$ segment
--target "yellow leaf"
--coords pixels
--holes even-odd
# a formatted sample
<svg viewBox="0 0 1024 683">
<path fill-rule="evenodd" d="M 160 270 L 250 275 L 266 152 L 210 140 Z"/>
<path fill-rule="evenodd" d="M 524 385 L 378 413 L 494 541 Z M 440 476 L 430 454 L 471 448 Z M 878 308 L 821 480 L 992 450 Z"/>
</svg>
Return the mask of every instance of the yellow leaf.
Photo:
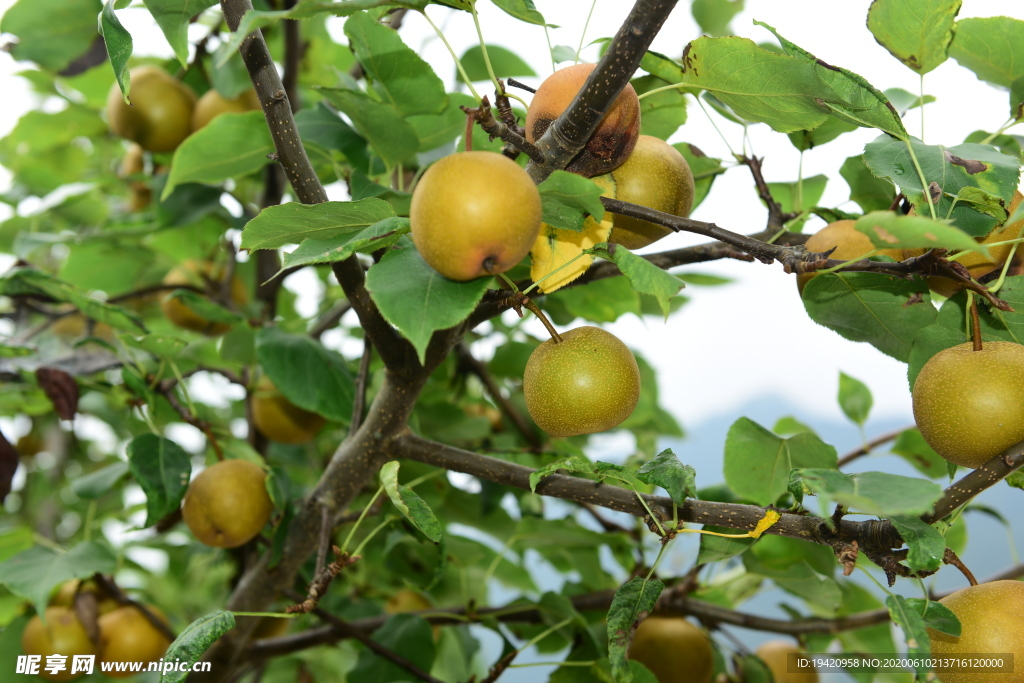
<svg viewBox="0 0 1024 683">
<path fill-rule="evenodd" d="M 778 522 L 781 516 L 777 511 L 771 510 L 767 510 L 763 518 L 758 523 L 755 529 L 749 532 L 749 537 L 758 538 L 768 529 Z"/>
<path fill-rule="evenodd" d="M 604 218 L 600 223 L 588 216 L 581 232 L 554 228 L 546 224 L 542 224 L 540 233 L 531 251 L 532 264 L 531 269 L 531 279 L 536 283 L 549 274 L 558 271 L 539 284 L 538 289 L 545 293 L 553 292 L 576 279 L 586 271 L 594 260 L 589 254 L 576 259 L 583 251 L 608 240 L 611 232 L 613 214 L 606 212 Z M 591 179 L 604 189 L 602 196 L 615 197 L 615 187 L 609 173 Z M 557 270 L 571 261 L 570 266 Z"/>
</svg>

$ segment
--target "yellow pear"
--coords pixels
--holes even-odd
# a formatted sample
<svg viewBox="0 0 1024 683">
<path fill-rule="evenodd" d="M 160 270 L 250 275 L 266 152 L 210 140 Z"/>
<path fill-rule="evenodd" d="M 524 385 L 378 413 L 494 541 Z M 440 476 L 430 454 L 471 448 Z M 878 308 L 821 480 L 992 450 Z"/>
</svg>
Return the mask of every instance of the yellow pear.
<svg viewBox="0 0 1024 683">
<path fill-rule="evenodd" d="M 199 98 L 192 113 L 191 128 L 193 132 L 202 128 L 222 113 L 241 113 L 261 109 L 260 103 L 254 89 L 251 88 L 235 98 L 227 98 L 212 88 Z"/>
<path fill-rule="evenodd" d="M 98 622 L 100 637 L 100 661 L 105 662 L 143 662 L 143 671 L 149 662 L 160 660 L 166 652 L 171 642 L 164 633 L 157 629 L 136 606 L 127 605 L 99 617 Z M 112 670 L 104 673 L 111 678 L 126 678 L 136 675 L 131 670 L 121 671 Z M 163 622 L 167 623 L 166 617 L 154 607 L 146 607 Z"/>
<path fill-rule="evenodd" d="M 163 278 L 163 285 L 188 285 L 199 288 L 209 296 L 217 296 L 224 276 L 223 267 L 207 261 L 188 260 L 173 268 Z M 203 333 L 210 336 L 214 336 L 225 333 L 232 327 L 228 324 L 209 320 L 196 313 L 178 298 L 165 297 L 161 302 L 162 311 L 170 321 L 179 327 Z M 230 297 L 235 306 L 243 306 L 248 300 L 244 284 L 235 274 L 230 282 Z"/>
<path fill-rule="evenodd" d="M 961 624 L 961 635 L 956 637 L 929 629 L 932 654 L 938 657 L 959 657 L 967 655 L 982 658 L 993 657 L 998 654 L 1013 654 L 1013 673 L 981 672 L 967 670 L 938 673 L 941 683 L 1021 683 L 1024 679 L 1024 627 L 1024 581 L 1001 580 L 964 588 L 939 601 L 957 616 Z"/>
<path fill-rule="evenodd" d="M 655 676 L 659 683 L 710 683 L 713 673 L 713 653 L 709 642 L 702 630 L 680 617 L 647 617 L 637 628 L 628 651 L 628 658 L 644 664 Z"/>
<path fill-rule="evenodd" d="M 191 119 L 196 100 L 194 93 L 191 89 L 160 68 L 151 66 L 143 66 L 130 70 L 130 93 L 131 105 L 125 103 L 121 92 L 116 83 L 111 87 L 107 102 L 107 118 L 112 132 L 119 136 L 137 142 L 144 149 L 153 152 L 171 152 L 191 133 Z"/>
<path fill-rule="evenodd" d="M 796 672 L 789 672 L 789 656 L 806 654 L 805 650 L 794 642 L 785 640 L 772 640 L 763 644 L 756 649 L 755 653 L 768 667 L 772 674 L 775 683 L 819 683 L 819 677 L 816 671 Z"/>
<path fill-rule="evenodd" d="M 931 357 L 918 374 L 912 391 L 913 411 L 917 425 L 926 442 L 947 461 L 969 468 L 977 468 L 1006 449 L 1024 440 L 1024 345 L 1008 342 L 986 342 L 981 351 L 974 351 L 972 342 L 945 349 Z"/>
<path fill-rule="evenodd" d="M 465 281 L 506 272 L 520 262 L 529 252 L 540 230 L 542 210 L 539 191 L 524 170 L 504 155 L 490 152 L 462 152 L 442 158 L 426 171 L 414 189 L 410 215 L 412 239 L 423 258 L 434 270 L 453 280 Z"/>
<path fill-rule="evenodd" d="M 216 463 L 203 471 L 191 482 L 184 498 L 182 512 L 184 521 L 199 541 L 213 547 L 231 548 L 243 545 L 259 534 L 269 520 L 273 509 L 273 504 L 266 489 L 266 473 L 262 468 L 250 462 L 234 459 Z"/>
<path fill-rule="evenodd" d="M 257 429 L 268 438 L 274 441 L 292 444 L 304 443 L 313 438 L 326 422 L 324 418 L 317 414 L 295 406 L 282 395 L 268 378 L 264 377 L 257 386 L 257 390 L 252 399 L 252 418 Z"/>
<path fill-rule="evenodd" d="M 73 610 L 66 607 L 54 606 L 46 608 L 46 621 L 45 625 L 38 615 L 29 620 L 22 634 L 22 650 L 27 655 L 42 655 L 40 677 L 53 681 L 70 681 L 81 677 L 82 673 L 70 674 L 73 655 L 97 655 L 97 647 L 89 638 L 85 629 Z M 45 672 L 46 656 L 56 654 L 67 656 L 65 670 L 53 673 Z M 7 675 L 13 675 L 12 669 Z"/>
<path fill-rule="evenodd" d="M 875 249 L 869 237 L 865 234 L 855 229 L 855 220 L 840 220 L 829 224 L 810 237 L 804 245 L 807 252 L 823 253 L 835 247 L 829 258 L 840 260 L 849 260 L 863 256 Z M 877 254 L 887 256 L 897 261 L 903 260 L 904 256 L 903 250 L 897 249 L 883 249 Z M 802 273 L 797 276 L 798 289 L 801 294 L 807 284 L 817 273 Z"/>
</svg>

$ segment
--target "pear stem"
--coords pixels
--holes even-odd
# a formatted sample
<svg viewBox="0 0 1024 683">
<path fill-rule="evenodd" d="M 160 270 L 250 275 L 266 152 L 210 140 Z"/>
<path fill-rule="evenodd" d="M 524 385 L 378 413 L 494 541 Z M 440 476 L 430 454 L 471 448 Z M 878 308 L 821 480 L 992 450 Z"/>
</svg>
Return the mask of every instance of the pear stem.
<svg viewBox="0 0 1024 683">
<path fill-rule="evenodd" d="M 976 297 L 971 296 L 970 311 L 972 325 L 973 351 L 979 351 L 983 350 L 981 330 Z"/>
<path fill-rule="evenodd" d="M 522 305 L 535 314 L 544 325 L 555 344 L 562 343 L 563 339 L 546 316 L 536 304 L 528 297 L 524 296 L 522 300 Z"/>
</svg>

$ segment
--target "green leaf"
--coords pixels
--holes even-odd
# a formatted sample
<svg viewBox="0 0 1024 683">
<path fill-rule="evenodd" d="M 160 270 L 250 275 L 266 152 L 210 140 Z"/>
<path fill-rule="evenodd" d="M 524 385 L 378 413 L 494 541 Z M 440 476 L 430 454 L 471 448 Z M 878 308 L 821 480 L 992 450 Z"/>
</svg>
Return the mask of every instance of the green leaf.
<svg viewBox="0 0 1024 683">
<path fill-rule="evenodd" d="M 276 327 L 266 327 L 257 332 L 255 345 L 258 360 L 264 371 L 281 394 L 299 408 L 317 413 L 330 420 L 347 423 L 351 419 L 355 390 L 354 380 L 343 358 L 307 335 L 289 334 Z"/>
<path fill-rule="evenodd" d="M 979 79 L 1011 91 L 1010 116 L 1019 118 L 1021 104 L 1024 99 L 1019 88 L 1020 79 L 1024 77 L 1024 20 L 1004 16 L 964 18 L 957 22 L 955 34 L 948 53 L 961 65 L 975 73 Z"/>
<path fill-rule="evenodd" d="M 447 279 L 431 268 L 413 248 L 389 251 L 380 261 L 369 269 L 366 280 L 366 287 L 385 318 L 398 329 L 414 345 L 421 363 L 425 361 L 426 349 L 434 332 L 455 326 L 469 315 L 480 301 L 490 282 L 490 278 L 479 278 L 466 282 L 458 282 Z"/>
<path fill-rule="evenodd" d="M 835 467 L 837 459 L 836 450 L 811 433 L 801 433 L 787 439 L 779 437 L 747 418 L 740 418 L 730 428 L 726 438 L 724 462 L 724 471 L 726 482 L 735 493 L 760 505 L 774 504 L 787 490 L 791 470 L 795 468 L 820 468 Z"/>
<path fill-rule="evenodd" d="M 402 657 L 423 671 L 431 671 L 436 655 L 436 648 L 430 624 L 420 616 L 413 614 L 395 614 L 386 621 L 383 626 L 372 634 L 372 638 L 391 652 L 400 652 Z M 405 669 L 363 647 L 354 666 L 346 675 L 346 680 L 357 681 L 361 683 L 384 683 L 404 681 L 411 681 L 415 678 Z"/>
<path fill-rule="evenodd" d="M 798 150 L 805 151 L 827 143 L 837 138 L 844 133 L 850 132 L 858 128 L 855 124 L 849 123 L 834 117 L 830 117 L 815 129 L 795 132 L 788 135 L 791 142 Z"/>
<path fill-rule="evenodd" d="M 903 141 L 909 137 L 899 116 L 890 105 L 884 94 L 857 74 L 843 68 L 829 65 L 781 36 L 769 25 L 755 19 L 754 23 L 771 31 L 779 41 L 786 54 L 800 59 L 813 69 L 821 92 L 818 103 L 840 120 L 863 127 L 874 127 Z"/>
<path fill-rule="evenodd" d="M 130 471 L 147 496 L 147 512 L 146 527 L 151 526 L 164 517 L 178 509 L 188 487 L 191 470 L 191 460 L 188 454 L 173 441 L 150 433 L 145 433 L 134 438 L 127 446 L 128 464 Z"/>
<path fill-rule="evenodd" d="M 88 50 L 97 36 L 97 16 L 103 8 L 102 0 L 19 0 L 4 13 L 0 25 L 0 32 L 14 34 L 19 40 L 9 49 L 15 60 L 30 60 L 51 71 L 59 71 Z"/>
<path fill-rule="evenodd" d="M 912 478 L 878 472 L 870 472 L 848 475 L 836 470 L 822 469 L 800 469 L 799 473 L 805 485 L 818 497 L 823 515 L 827 513 L 828 504 L 832 501 L 843 505 L 852 510 L 882 516 L 923 514 L 932 510 L 934 502 L 942 496 L 944 490 L 939 485 L 922 479 Z"/>
<path fill-rule="evenodd" d="M 582 232 L 586 214 L 592 215 L 597 222 L 603 219 L 605 210 L 601 202 L 602 188 L 590 179 L 579 175 L 560 170 L 556 170 L 544 181 L 538 185 L 543 210 L 542 221 L 556 228 Z"/>
<path fill-rule="evenodd" d="M 811 209 L 817 205 L 824 193 L 828 180 L 825 175 L 817 175 L 798 182 L 780 183 L 782 182 L 768 183 L 773 199 L 778 202 L 784 212 L 798 213 Z M 804 216 L 788 222 L 787 227 L 792 232 L 800 232 L 804 224 L 809 216 Z"/>
<path fill-rule="evenodd" d="M 920 371 L 930 358 L 944 349 L 964 343 L 969 340 L 963 331 L 938 324 L 931 324 L 920 330 L 914 339 L 913 347 L 908 360 L 908 380 L 911 390 Z"/>
<path fill-rule="evenodd" d="M 694 0 L 691 6 L 691 13 L 703 33 L 712 36 L 722 36 L 730 33 L 730 22 L 744 7 L 744 0 Z"/>
<path fill-rule="evenodd" d="M 914 428 L 902 431 L 890 449 L 894 453 L 908 462 L 924 475 L 933 478 L 940 478 L 946 476 L 946 461 L 940 456 L 925 442 L 918 429 Z"/>
<path fill-rule="evenodd" d="M 627 653 L 635 628 L 649 615 L 664 587 L 659 579 L 647 580 L 641 577 L 635 577 L 619 588 L 614 595 L 607 617 L 608 649 L 614 680 L 618 683 L 632 683 L 633 677 L 627 659 Z"/>
<path fill-rule="evenodd" d="M 926 627 L 956 637 L 960 637 L 962 632 L 962 626 L 954 612 L 941 603 L 933 600 L 927 601 L 920 598 L 906 598 L 906 604 L 910 609 L 922 615 Z"/>
<path fill-rule="evenodd" d="M 308 205 L 292 202 L 265 208 L 254 218 L 247 223 L 242 233 L 241 248 L 253 251 L 261 249 L 273 249 L 290 244 L 298 244 L 308 239 L 327 240 L 346 234 L 355 234 L 383 220 L 394 216 L 395 212 L 387 202 L 373 197 L 352 202 L 325 202 L 320 204 Z"/>
<path fill-rule="evenodd" d="M 862 155 L 848 157 L 840 168 L 840 174 L 850 187 L 850 199 L 858 204 L 863 212 L 888 210 L 896 194 L 893 183 L 874 176 L 865 164 Z"/>
<path fill-rule="evenodd" d="M 824 576 L 815 570 L 807 560 L 792 556 L 788 562 L 779 562 L 780 566 L 773 566 L 763 563 L 756 553 L 758 545 L 755 543 L 753 551 L 743 554 L 743 563 L 748 572 L 771 578 L 774 583 L 787 592 L 802 598 L 818 612 L 830 615 L 835 614 L 842 601 L 841 592 L 836 581 L 829 576 Z"/>
<path fill-rule="evenodd" d="M 727 170 L 722 164 L 722 159 L 709 157 L 696 146 L 688 143 L 677 143 L 672 146 L 683 155 L 690 167 L 694 179 L 695 187 L 693 204 L 691 212 L 702 202 L 709 192 L 716 177 Z"/>
<path fill-rule="evenodd" d="M 460 103 L 465 102 L 465 98 L 472 102 L 472 106 L 476 105 L 476 101 L 467 96 L 462 96 L 458 93 L 454 93 L 448 97 L 447 105 L 441 113 L 437 114 L 413 115 L 406 117 L 406 122 L 411 125 L 419 140 L 418 152 L 422 153 L 437 149 L 446 145 L 464 133 L 466 122 L 466 116 L 459 107 Z"/>
<path fill-rule="evenodd" d="M 828 113 L 817 101 L 831 94 L 822 86 L 813 64 L 797 58 L 765 50 L 749 39 L 736 37 L 710 38 L 705 37 L 694 40 L 687 46 L 683 56 L 684 71 L 682 84 L 707 90 L 745 120 L 764 122 L 777 131 L 786 133 L 817 128 L 826 120 Z"/>
<path fill-rule="evenodd" d="M 956 146 L 926 145 L 913 138 L 909 141 L 928 184 L 936 183 L 941 191 L 939 202 L 935 207 L 937 219 L 951 218 L 955 226 L 973 237 L 985 236 L 998 224 L 996 218 L 978 211 L 969 204 L 960 202 L 953 206 L 953 201 L 964 187 L 975 187 L 1000 196 L 1008 206 L 1018 182 L 1020 160 L 1000 153 L 992 146 L 969 143 Z M 894 182 L 915 206 L 916 215 L 924 217 L 931 216 L 925 193 L 908 148 L 908 144 L 884 135 L 865 146 L 864 161 L 874 175 Z"/>
<path fill-rule="evenodd" d="M 112 573 L 116 566 L 116 559 L 108 548 L 95 542 L 85 541 L 66 552 L 57 552 L 44 546 L 34 546 L 0 563 L 0 579 L 10 592 L 29 600 L 38 612 L 44 612 L 51 590 L 57 585 L 74 578 L 86 578 L 97 572 Z"/>
<path fill-rule="evenodd" d="M 868 11 L 867 25 L 877 42 L 909 68 L 922 75 L 932 71 L 946 60 L 950 42 L 953 38 L 955 18 L 963 0 L 874 0 Z"/>
<path fill-rule="evenodd" d="M 98 498 L 114 490 L 116 485 L 129 470 L 129 463 L 119 460 L 107 466 L 85 475 L 74 478 L 71 482 L 71 488 L 79 498 L 92 499 Z"/>
<path fill-rule="evenodd" d="M 379 476 L 386 493 L 403 516 L 434 543 L 440 543 L 443 529 L 434 514 L 427 504 L 411 489 L 398 483 L 399 462 L 395 461 L 390 461 L 381 468 Z"/>
<path fill-rule="evenodd" d="M 234 324 L 244 320 L 244 316 L 213 301 L 208 297 L 191 290 L 177 289 L 167 294 L 167 299 L 176 299 L 197 315 L 202 318 L 215 323 Z"/>
<path fill-rule="evenodd" d="M 538 75 L 518 54 L 502 46 L 487 44 L 487 53 L 496 76 L 501 79 L 521 77 L 532 77 Z M 490 77 L 487 70 L 480 45 L 473 45 L 464 52 L 460 60 L 465 71 L 471 82 L 488 81 Z M 456 74 L 456 78 L 461 81 L 461 74 Z"/>
<path fill-rule="evenodd" d="M 187 31 L 191 18 L 211 6 L 217 4 L 216 0 L 142 0 L 160 28 L 182 66 L 188 66 L 188 38 Z"/>
<path fill-rule="evenodd" d="M 533 471 L 530 475 L 529 480 L 531 492 L 536 493 L 536 487 L 547 476 L 555 473 L 559 470 L 564 470 L 568 472 L 576 472 L 593 473 L 597 470 L 595 464 L 588 460 L 583 455 L 570 455 L 545 465 Z"/>
<path fill-rule="evenodd" d="M 775 433 L 783 436 L 802 433 L 815 433 L 813 429 L 793 416 L 785 416 L 778 419 L 772 429 Z"/>
<path fill-rule="evenodd" d="M 557 64 L 569 61 L 576 61 L 576 49 L 570 46 L 564 45 L 556 45 L 551 48 L 551 59 Z"/>
<path fill-rule="evenodd" d="M 344 30 L 357 61 L 361 64 L 372 81 L 374 91 L 403 115 L 441 113 L 447 102 L 444 86 L 429 64 L 403 42 L 398 32 L 381 24 L 367 12 L 358 12 L 349 17 L 345 23 Z"/>
<path fill-rule="evenodd" d="M 686 285 L 681 279 L 656 266 L 645 258 L 635 255 L 628 249 L 615 245 L 595 246 L 596 253 L 602 257 L 614 262 L 629 282 L 630 286 L 638 293 L 653 296 L 657 301 L 667 320 L 670 311 L 670 300 Z"/>
<path fill-rule="evenodd" d="M 225 58 L 224 52 L 227 44 L 221 43 L 206 64 L 209 81 L 214 90 L 225 98 L 234 99 L 241 96 L 253 87 L 250 77 L 240 54 L 236 51 Z"/>
<path fill-rule="evenodd" d="M 889 99 L 890 103 L 902 117 L 910 110 L 936 101 L 935 96 L 915 94 L 900 88 L 889 88 L 882 92 Z M 965 142 L 971 142 L 971 140 L 965 140 Z"/>
<path fill-rule="evenodd" d="M 403 236 L 411 232 L 410 222 L 408 218 L 390 217 L 382 220 L 358 232 L 345 233 L 329 239 L 306 239 L 293 251 L 285 254 L 282 263 L 282 270 L 301 265 L 336 262 L 345 260 L 355 253 L 369 253 L 392 246 Z"/>
<path fill-rule="evenodd" d="M 25 356 L 31 355 L 37 351 L 34 348 L 22 346 L 12 346 L 4 343 L 0 343 L 0 358 L 24 357 Z"/>
<path fill-rule="evenodd" d="M 854 378 L 840 371 L 839 382 L 838 401 L 844 413 L 850 420 L 859 425 L 863 425 L 869 413 L 873 402 L 871 392 L 865 384 Z"/>
<path fill-rule="evenodd" d="M 275 151 L 274 145 L 262 111 L 252 111 L 243 113 L 225 113 L 218 116 L 201 129 L 188 137 L 175 150 L 169 177 L 161 195 L 161 201 L 166 200 L 178 185 L 191 182 L 213 184 L 259 170 L 272 161 L 267 156 Z"/>
<path fill-rule="evenodd" d="M 11 296 L 21 294 L 45 294 L 57 301 L 71 304 L 88 317 L 116 328 L 138 334 L 147 332 L 141 320 L 134 314 L 118 306 L 100 302 L 74 286 L 32 268 L 17 268 L 10 271 L 0 278 L 0 294 Z"/>
<path fill-rule="evenodd" d="M 187 626 L 170 645 L 164 656 L 165 660 L 191 664 L 198 662 L 211 645 L 236 625 L 235 617 L 230 611 L 219 610 L 211 614 L 201 617 Z M 181 666 L 179 671 L 161 673 L 160 683 L 182 683 L 187 677 L 191 666 Z"/>
<path fill-rule="evenodd" d="M 889 518 L 892 523 L 903 539 L 909 551 L 907 559 L 908 566 L 915 571 L 933 571 L 938 569 L 941 564 L 946 546 L 945 540 L 938 530 L 917 517 L 894 515 Z"/>
<path fill-rule="evenodd" d="M 696 498 L 695 470 L 692 466 L 682 464 L 671 449 L 666 449 L 639 468 L 636 473 L 636 478 L 640 481 L 647 484 L 661 487 L 666 490 L 673 502 L 679 505 L 685 504 L 686 498 Z"/>
<path fill-rule="evenodd" d="M 907 645 L 907 655 L 914 657 L 915 668 L 919 676 L 923 678 L 932 667 L 923 665 L 931 655 L 930 641 L 923 618 L 919 611 L 913 609 L 905 597 L 897 595 L 888 595 L 885 602 L 893 622 L 903 631 Z"/>
<path fill-rule="evenodd" d="M 393 166 L 411 159 L 416 153 L 420 145 L 420 141 L 413 127 L 405 120 L 400 112 L 391 104 L 375 101 L 365 94 L 357 91 L 331 88 L 323 88 L 318 91 L 331 103 L 347 116 L 358 131 L 369 143 L 375 152 L 386 164 Z"/>
<path fill-rule="evenodd" d="M 261 11 L 249 10 L 243 16 L 236 31 L 232 33 L 231 38 L 227 43 L 229 52 L 236 52 L 247 35 L 253 31 L 272 24 L 282 19 L 304 19 L 327 13 L 341 17 L 346 17 L 358 12 L 384 6 L 392 6 L 420 11 L 429 4 L 429 0 L 346 0 L 339 2 L 332 0 L 303 0 L 288 10 L 276 11 Z"/>
<path fill-rule="evenodd" d="M 524 22 L 542 26 L 545 25 L 545 21 L 541 13 L 536 10 L 533 0 L 492 0 L 495 5 L 511 16 Z"/>
<path fill-rule="evenodd" d="M 641 134 L 653 136 L 666 141 L 687 121 L 687 100 L 682 89 L 673 89 L 647 94 L 649 91 L 671 84 L 658 77 L 651 76 L 633 79 L 632 84 L 637 94 L 642 96 L 640 100 L 641 124 Z"/>
<path fill-rule="evenodd" d="M 803 293 L 803 301 L 809 316 L 817 323 L 833 329 L 846 339 L 868 342 L 884 353 L 904 362 L 908 362 L 917 332 L 935 321 L 936 311 L 928 302 L 926 283 L 920 280 L 910 281 L 882 274 L 868 273 L 818 274 L 808 282 Z M 925 297 L 921 303 L 912 304 L 908 301 L 916 295 Z"/>
<path fill-rule="evenodd" d="M 327 150 L 336 150 L 341 152 L 352 165 L 366 171 L 369 165 L 367 141 L 335 113 L 329 109 L 323 102 L 319 102 L 315 107 L 302 109 L 295 116 L 296 126 L 304 142 L 310 142 Z"/>
<path fill-rule="evenodd" d="M 103 38 L 115 78 L 122 93 L 127 100 L 129 93 L 130 80 L 127 73 L 128 61 L 132 53 L 133 45 L 131 35 L 123 26 L 114 11 L 115 0 L 107 0 L 100 15 L 99 31 Z"/>
</svg>

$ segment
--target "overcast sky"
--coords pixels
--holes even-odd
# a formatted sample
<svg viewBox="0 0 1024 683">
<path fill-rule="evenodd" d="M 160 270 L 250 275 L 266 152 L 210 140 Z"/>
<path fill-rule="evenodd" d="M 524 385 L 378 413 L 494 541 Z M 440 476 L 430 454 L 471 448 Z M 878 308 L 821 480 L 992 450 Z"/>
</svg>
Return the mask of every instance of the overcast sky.
<svg viewBox="0 0 1024 683">
<path fill-rule="evenodd" d="M 808 320 L 792 279 L 777 265 L 721 261 L 688 269 L 732 277 L 736 284 L 714 288 L 689 288 L 690 303 L 667 323 L 627 316 L 609 327 L 660 371 L 662 403 L 685 424 L 691 425 L 769 394 L 797 406 L 800 411 L 820 416 L 840 416 L 835 400 L 839 370 L 865 381 L 875 394 L 875 415 L 910 418 L 910 400 L 904 365 L 863 344 L 850 342 Z M 771 34 L 751 22 L 756 18 L 773 26 L 784 36 L 825 61 L 855 70 L 880 89 L 898 87 L 917 93 L 919 78 L 876 43 L 864 24 L 869 0 L 747 0 L 746 9 L 733 20 L 734 33 L 765 42 Z M 924 90 L 938 99 L 926 108 L 926 142 L 956 145 L 973 129 L 995 130 L 1007 117 L 1007 97 L 950 60 L 925 78 Z M 710 195 L 692 216 L 740 232 L 753 232 L 763 228 L 766 215 L 745 168 L 736 168 L 718 179 Z M 512 23 L 488 1 L 479 3 L 485 40 L 512 48 L 533 66 L 540 80 L 552 71 L 542 28 Z M 876 131 L 861 129 L 803 155 L 804 178 L 823 173 L 830 178 L 822 203 L 856 211 L 855 205 L 844 203 L 850 190 L 838 174 L 839 165 L 877 135 Z M 749 150 L 765 158 L 764 171 L 769 181 L 792 181 L 797 179 L 799 156 L 786 137 L 760 124 L 749 129 Z M 549 22 L 566 28 L 551 30 L 551 43 L 577 46 L 589 3 L 585 0 L 535 0 Z M 0 134 L 5 134 L 34 102 L 25 84 L 11 75 L 21 68 L 6 54 L 0 54 L 0 91 L 6 95 L 0 114 Z M 411 13 L 402 29 L 402 36 L 452 85 L 454 69 L 448 54 L 422 18 Z M 670 142 L 688 141 L 712 156 L 729 159 L 729 149 L 699 108 L 691 105 L 688 121 Z M 169 47 L 143 8 L 131 8 L 117 12 L 135 39 L 136 54 L 171 55 Z M 687 41 L 700 35 L 684 0 L 654 42 L 653 49 L 678 58 Z M 459 54 L 477 41 L 469 15 L 432 5 L 428 10 Z M 632 4 L 623 0 L 598 0 L 584 42 L 613 35 Z M 1006 15 L 1024 18 L 1024 7 L 1019 0 L 966 0 L 959 17 Z M 742 128 L 716 117 L 716 121 L 732 149 L 743 149 Z M 664 239 L 648 250 L 670 249 L 704 241 L 681 233 Z M 907 127 L 913 135 L 920 135 L 920 118 L 917 110 L 908 116 Z M 309 273 L 293 277 L 288 285 L 296 290 L 313 279 Z M 596 60 L 596 48 L 584 49 L 583 59 Z M 0 168 L 0 189 L 9 182 L 9 175 Z M 807 229 L 816 231 L 823 223 L 813 218 Z M 338 20 L 332 28 L 340 38 L 342 21 Z M 0 11 L 14 3 L 0 0 Z"/>
</svg>

